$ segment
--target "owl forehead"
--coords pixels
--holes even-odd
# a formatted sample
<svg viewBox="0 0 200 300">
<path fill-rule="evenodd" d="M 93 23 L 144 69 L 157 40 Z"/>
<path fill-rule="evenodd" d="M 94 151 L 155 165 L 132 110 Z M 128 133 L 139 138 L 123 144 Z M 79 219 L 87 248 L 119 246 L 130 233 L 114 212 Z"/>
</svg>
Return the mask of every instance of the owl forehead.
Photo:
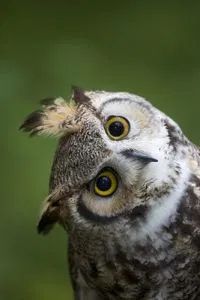
<svg viewBox="0 0 200 300">
<path fill-rule="evenodd" d="M 76 122 L 81 125 L 77 132 L 70 136 L 63 137 L 59 146 L 53 168 L 51 179 L 51 189 L 53 189 L 59 185 L 67 185 L 68 188 L 80 185 L 85 182 L 93 176 L 95 176 L 100 167 L 113 155 L 111 154 L 125 149 L 131 146 L 131 141 L 135 143 L 132 137 L 139 132 L 141 128 L 147 128 L 153 118 L 151 118 L 153 113 L 151 104 L 149 103 L 141 97 L 127 93 L 122 93 L 100 92 L 85 92 L 85 94 L 90 100 L 90 105 L 84 103 L 77 107 L 76 116 Z M 116 142 L 111 141 L 103 128 L 107 118 L 112 115 L 116 115 L 123 116 L 129 120 L 130 124 L 130 136 L 128 140 Z"/>
<path fill-rule="evenodd" d="M 132 94 L 120 92 L 118 93 L 106 92 L 98 91 L 96 92 L 87 92 L 86 96 L 87 95 L 90 99 L 92 105 L 98 113 L 104 120 L 108 117 L 113 115 L 118 116 L 122 116 L 126 118 L 131 122 L 139 123 L 140 127 L 144 128 L 151 123 L 152 117 L 154 114 L 153 106 L 147 101 L 143 98 L 139 96 Z"/>
<path fill-rule="evenodd" d="M 98 110 L 102 110 L 105 104 L 117 102 L 119 104 L 123 104 L 124 101 L 128 101 L 133 103 L 138 104 L 144 107 L 149 108 L 153 106 L 146 100 L 142 97 L 132 94 L 124 92 L 115 92 L 95 91 L 88 91 L 84 93 L 89 97 L 91 101 L 93 106 Z"/>
</svg>

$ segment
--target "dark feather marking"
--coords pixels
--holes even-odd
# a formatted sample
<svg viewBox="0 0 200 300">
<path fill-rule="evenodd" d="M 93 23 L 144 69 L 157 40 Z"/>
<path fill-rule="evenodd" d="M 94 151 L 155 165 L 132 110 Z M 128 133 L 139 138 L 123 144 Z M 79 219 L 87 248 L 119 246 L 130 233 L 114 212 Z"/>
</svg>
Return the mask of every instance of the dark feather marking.
<svg viewBox="0 0 200 300">
<path fill-rule="evenodd" d="M 195 183 L 197 187 L 200 187 L 200 178 L 195 175 L 194 174 L 191 178 L 191 182 Z"/>
<path fill-rule="evenodd" d="M 169 139 L 169 145 L 172 146 L 174 152 L 175 150 L 176 152 L 178 144 L 179 145 L 188 145 L 188 143 L 183 134 L 179 131 L 177 129 L 174 125 L 170 124 L 170 122 L 166 119 L 164 120 L 163 121 L 165 126 L 167 130 Z"/>
<path fill-rule="evenodd" d="M 41 104 L 47 106 L 54 104 L 54 101 L 58 98 L 56 97 L 49 97 L 45 98 L 41 100 L 40 101 Z"/>
<path fill-rule="evenodd" d="M 164 124 L 168 132 L 169 141 L 169 145 L 173 147 L 174 151 L 176 150 L 177 144 L 179 141 L 177 134 L 176 129 L 173 125 L 170 124 L 168 120 L 164 120 Z"/>
<path fill-rule="evenodd" d="M 40 127 L 42 123 L 43 112 L 40 110 L 38 110 L 33 112 L 29 115 L 28 116 L 20 127 L 19 129 L 24 131 L 26 132 L 30 132 L 36 130 L 36 129 L 39 125 Z"/>
<path fill-rule="evenodd" d="M 140 218 L 145 219 L 146 216 L 149 209 L 147 205 L 139 205 L 135 207 L 135 209 L 134 207 L 130 213 L 128 213 L 128 215 L 129 219 L 136 220 L 134 219 Z"/>
<path fill-rule="evenodd" d="M 90 265 L 90 276 L 92 276 L 94 278 L 98 278 L 98 274 L 99 276 L 98 272 L 99 273 L 95 262 L 92 262 L 88 265 Z"/>
<path fill-rule="evenodd" d="M 141 101 L 141 100 L 136 101 L 136 100 L 129 98 L 115 98 L 117 97 L 110 99 L 102 104 L 100 107 L 100 113 L 104 108 L 105 106 L 111 103 L 113 103 L 113 104 L 117 102 L 121 103 L 121 101 L 125 101 L 129 103 L 134 103 L 134 102 L 150 112 L 152 107 L 149 103 Z"/>
<path fill-rule="evenodd" d="M 127 159 L 134 160 L 140 160 L 146 164 L 147 164 L 151 162 L 158 162 L 158 160 L 152 157 L 146 153 L 141 151 L 139 151 L 132 149 L 127 149 L 120 152 L 120 154 L 121 154 L 127 158 Z"/>
<path fill-rule="evenodd" d="M 35 128 L 35 130 L 34 128 L 30 134 L 30 137 L 32 137 L 36 135 L 43 130 L 41 129 L 39 129 Z"/>
<path fill-rule="evenodd" d="M 110 294 L 116 296 L 114 297 L 119 297 L 119 295 L 125 291 L 124 287 L 119 284 L 120 283 L 115 283 L 108 291 Z"/>
<path fill-rule="evenodd" d="M 146 218 L 145 217 L 148 210 L 148 207 L 144 205 L 140 205 L 136 207 L 129 212 L 123 212 L 117 215 L 105 216 L 106 215 L 102 216 L 98 215 L 90 211 L 84 204 L 81 197 L 80 197 L 78 202 L 77 205 L 77 209 L 80 215 L 82 215 L 84 218 L 96 223 L 109 224 L 112 222 L 117 221 L 119 217 L 123 216 L 128 218 L 135 222 L 138 217 Z"/>
<path fill-rule="evenodd" d="M 51 230 L 54 225 L 58 220 L 59 218 L 60 208 L 58 207 L 49 207 L 44 213 L 39 221 L 38 226 L 37 224 L 37 229 L 38 233 L 46 234 Z"/>
<path fill-rule="evenodd" d="M 60 202 L 58 198 L 58 200 L 54 200 L 51 198 L 49 199 L 48 200 L 49 205 L 47 208 L 42 214 L 37 226 L 37 230 L 39 234 L 41 233 L 46 234 L 50 231 L 55 223 L 58 222 L 60 214 Z"/>
<path fill-rule="evenodd" d="M 130 284 L 134 284 L 133 283 L 135 284 L 140 282 L 140 279 L 134 274 L 135 273 L 127 269 L 125 269 L 122 271 L 122 275 L 124 279 L 125 277 L 126 282 Z"/>
<path fill-rule="evenodd" d="M 67 211 L 66 207 L 64 206 L 64 202 L 65 200 L 73 195 L 73 192 L 60 192 L 60 193 L 56 195 L 52 194 L 50 198 L 48 199 L 47 203 L 49 203 L 46 210 L 44 210 L 40 219 L 37 227 L 38 233 L 42 233 L 44 234 L 48 233 L 55 223 L 59 223 L 61 225 L 66 229 L 67 224 L 65 223 L 67 219 L 66 213 Z"/>
<path fill-rule="evenodd" d="M 80 196 L 78 203 L 77 204 L 77 209 L 80 214 L 81 215 L 85 218 L 96 223 L 99 223 L 108 224 L 114 221 L 119 217 L 117 216 L 101 216 L 91 212 L 84 204 L 81 198 Z"/>
<path fill-rule="evenodd" d="M 194 236 L 192 242 L 193 240 L 194 245 L 199 249 L 200 249 L 200 235 L 199 234 Z"/>
<path fill-rule="evenodd" d="M 78 104 L 88 104 L 90 102 L 90 98 L 86 96 L 84 90 L 76 86 L 72 86 L 73 94 L 72 99 Z"/>
<path fill-rule="evenodd" d="M 200 234 L 199 230 L 194 229 L 199 228 L 200 224 L 200 208 L 198 195 L 195 194 L 193 185 L 189 185 L 182 199 L 179 207 L 177 213 L 177 217 L 176 222 L 171 224 L 169 228 L 170 233 L 171 232 L 176 232 L 178 228 L 178 231 L 182 236 L 191 239 L 191 244 L 199 249 L 200 249 Z M 190 183 L 194 183 L 197 187 L 200 186 L 200 182 L 199 178 L 193 175 L 192 175 L 190 179 Z"/>
</svg>

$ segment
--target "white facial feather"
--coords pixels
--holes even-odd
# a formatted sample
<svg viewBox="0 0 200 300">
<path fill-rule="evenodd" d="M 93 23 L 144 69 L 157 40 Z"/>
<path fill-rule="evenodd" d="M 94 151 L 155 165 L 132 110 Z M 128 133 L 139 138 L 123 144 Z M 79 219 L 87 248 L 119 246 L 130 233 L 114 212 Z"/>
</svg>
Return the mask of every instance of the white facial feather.
<svg viewBox="0 0 200 300">
<path fill-rule="evenodd" d="M 163 226 L 168 226 L 170 222 L 175 219 L 176 215 L 177 208 L 181 200 L 187 186 L 188 181 L 190 174 L 187 164 L 182 162 L 182 167 L 181 174 L 177 183 L 174 189 L 169 195 L 160 198 L 158 202 L 153 204 L 148 214 L 145 222 L 141 224 L 137 233 L 137 239 L 141 240 L 147 236 L 152 237 L 161 230 Z"/>
<path fill-rule="evenodd" d="M 137 95 L 132 94 L 125 92 L 115 92 L 97 91 L 88 91 L 84 93 L 87 96 L 91 99 L 93 106 L 97 109 L 99 109 L 102 105 L 103 104 L 112 99 L 121 99 L 123 102 L 123 99 L 128 99 L 132 100 L 136 103 L 147 103 L 147 102 L 144 98 Z M 148 105 L 151 105 L 149 102 Z"/>
<path fill-rule="evenodd" d="M 101 134 L 108 148 L 118 155 L 120 152 L 127 149 L 131 149 L 147 153 L 150 156 L 158 160 L 158 162 L 151 164 L 145 168 L 145 174 L 143 179 L 147 181 L 151 181 L 153 176 L 154 184 L 159 186 L 162 181 L 166 178 L 168 178 L 168 176 L 171 171 L 168 166 L 169 164 L 170 154 L 166 155 L 167 150 L 166 145 L 168 142 L 167 132 L 162 123 L 162 121 L 164 114 L 158 112 L 160 111 L 156 111 L 156 114 L 152 115 L 150 111 L 141 106 L 137 103 L 135 103 L 135 99 L 132 95 L 133 102 L 123 100 L 106 104 L 105 105 L 102 111 L 102 114 L 106 120 L 108 117 L 113 115 L 125 117 L 129 121 L 130 125 L 130 131 L 127 137 L 120 141 L 114 141 L 109 138 L 105 131 L 103 124 L 100 124 L 101 130 Z M 138 97 L 140 101 L 146 103 L 144 99 Z M 113 93 L 111 98 L 109 94 L 110 99 L 113 99 Z M 138 100 L 136 96 L 137 102 Z"/>
<path fill-rule="evenodd" d="M 115 155 L 109 163 L 113 166 L 122 174 L 124 182 L 130 186 L 135 182 L 139 185 L 145 182 L 150 182 L 149 189 L 154 187 L 158 188 L 162 186 L 163 182 L 170 183 L 172 175 L 176 175 L 171 162 L 172 161 L 174 166 L 177 165 L 181 166 L 180 176 L 177 184 L 170 194 L 161 198 L 155 203 L 154 198 L 148 203 L 152 206 L 147 216 L 145 223 L 142 223 L 137 233 L 132 235 L 137 239 L 142 239 L 147 236 L 152 236 L 164 226 L 168 225 L 171 217 L 176 215 L 176 211 L 180 200 L 184 192 L 189 175 L 189 170 L 187 165 L 183 163 L 179 153 L 175 156 L 166 146 L 168 143 L 168 133 L 162 122 L 165 119 L 170 120 L 171 124 L 178 127 L 177 124 L 170 119 L 164 114 L 152 106 L 142 98 L 137 96 L 126 93 L 114 93 L 98 92 L 96 93 L 88 93 L 88 96 L 92 98 L 93 105 L 99 110 L 103 106 L 101 113 L 105 120 L 111 116 L 121 116 L 127 119 L 130 124 L 130 131 L 128 135 L 124 140 L 118 141 L 110 140 L 105 131 L 102 123 L 101 126 L 101 134 L 107 146 Z M 158 162 L 148 164 L 143 170 L 139 170 L 138 162 L 134 161 L 130 162 L 120 156 L 120 152 L 127 149 L 133 149 L 139 151 L 143 151 L 158 160 Z M 139 176 L 140 181 L 137 182 Z"/>
</svg>

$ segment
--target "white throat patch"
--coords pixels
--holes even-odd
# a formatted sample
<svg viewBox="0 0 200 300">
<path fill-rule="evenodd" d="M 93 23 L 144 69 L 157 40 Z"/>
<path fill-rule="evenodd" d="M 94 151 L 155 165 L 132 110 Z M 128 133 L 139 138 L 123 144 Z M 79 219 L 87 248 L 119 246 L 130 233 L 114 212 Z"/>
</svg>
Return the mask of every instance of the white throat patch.
<svg viewBox="0 0 200 300">
<path fill-rule="evenodd" d="M 153 238 L 155 234 L 161 230 L 163 226 L 167 226 L 175 219 L 178 205 L 180 202 L 185 191 L 189 177 L 190 173 L 187 164 L 182 163 L 182 173 L 181 173 L 175 189 L 169 195 L 165 196 L 158 200 L 158 202 L 152 206 L 149 212 L 148 212 L 146 220 L 141 224 L 138 230 L 136 235 L 136 239 L 139 240 L 143 239 L 148 236 Z"/>
</svg>

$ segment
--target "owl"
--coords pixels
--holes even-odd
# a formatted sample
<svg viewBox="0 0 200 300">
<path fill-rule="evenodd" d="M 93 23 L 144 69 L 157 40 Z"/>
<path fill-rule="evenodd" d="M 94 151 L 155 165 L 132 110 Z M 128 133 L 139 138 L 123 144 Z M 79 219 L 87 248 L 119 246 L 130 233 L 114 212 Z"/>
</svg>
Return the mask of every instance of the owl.
<svg viewBox="0 0 200 300">
<path fill-rule="evenodd" d="M 64 228 L 68 235 L 68 253 L 70 270 L 75 300 L 196 300 L 200 298 L 200 150 L 188 140 L 175 122 L 143 98 L 126 92 L 87 91 L 74 87 L 71 100 L 67 102 L 62 98 L 51 98 L 43 100 L 41 110 L 34 112 L 27 117 L 20 128 L 32 135 L 52 135 L 59 138 L 58 146 L 56 151 L 50 176 L 49 193 L 45 201 L 38 224 L 38 233 L 47 234 L 57 222 Z"/>
</svg>

